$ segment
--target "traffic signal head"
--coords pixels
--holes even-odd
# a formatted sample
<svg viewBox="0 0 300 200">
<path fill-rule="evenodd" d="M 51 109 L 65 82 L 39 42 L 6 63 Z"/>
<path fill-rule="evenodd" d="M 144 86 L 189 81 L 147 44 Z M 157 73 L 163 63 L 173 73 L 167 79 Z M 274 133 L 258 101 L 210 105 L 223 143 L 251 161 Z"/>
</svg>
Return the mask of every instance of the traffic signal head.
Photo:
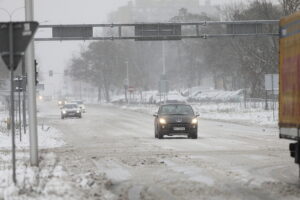
<svg viewBox="0 0 300 200">
<path fill-rule="evenodd" d="M 37 85 L 39 83 L 38 79 L 38 75 L 37 66 L 38 64 L 36 60 L 34 61 L 35 63 L 35 84 Z"/>
<path fill-rule="evenodd" d="M 53 75 L 53 71 L 51 69 L 49 72 L 49 77 L 52 77 Z"/>
</svg>

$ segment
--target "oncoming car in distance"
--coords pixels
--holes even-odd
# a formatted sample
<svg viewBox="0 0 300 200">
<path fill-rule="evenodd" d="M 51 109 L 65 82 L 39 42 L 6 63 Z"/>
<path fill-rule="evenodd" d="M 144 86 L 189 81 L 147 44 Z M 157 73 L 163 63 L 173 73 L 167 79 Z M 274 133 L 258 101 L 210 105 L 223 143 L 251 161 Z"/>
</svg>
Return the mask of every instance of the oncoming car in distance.
<svg viewBox="0 0 300 200">
<path fill-rule="evenodd" d="M 61 107 L 67 103 L 68 102 L 64 99 L 59 99 L 57 103 L 59 107 L 60 106 Z"/>
<path fill-rule="evenodd" d="M 194 113 L 194 112 L 191 106 L 186 104 L 166 104 L 160 106 L 158 112 L 153 115 L 155 118 L 154 122 L 155 134 L 155 138 L 157 138 L 161 139 L 166 135 L 170 136 L 177 135 L 186 135 L 189 137 L 187 138 L 197 139 L 198 135 L 197 131 L 198 129 L 198 121 L 197 117 L 200 115 Z"/>
<path fill-rule="evenodd" d="M 82 116 L 81 110 L 77 104 L 69 103 L 66 104 L 65 103 L 61 109 L 61 119 L 63 119 L 69 117 L 74 117 L 81 118 Z"/>
</svg>

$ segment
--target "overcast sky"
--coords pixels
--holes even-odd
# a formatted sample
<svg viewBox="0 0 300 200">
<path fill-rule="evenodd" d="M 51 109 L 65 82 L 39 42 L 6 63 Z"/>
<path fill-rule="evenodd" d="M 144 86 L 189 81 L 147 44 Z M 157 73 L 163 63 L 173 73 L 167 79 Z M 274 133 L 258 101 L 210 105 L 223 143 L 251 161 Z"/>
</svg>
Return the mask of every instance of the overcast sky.
<svg viewBox="0 0 300 200">
<path fill-rule="evenodd" d="M 36 20 L 43 24 L 55 24 L 78 23 L 100 23 L 105 22 L 108 14 L 112 11 L 123 5 L 127 4 L 128 0 L 35 0 L 35 20 Z M 47 74 L 50 69 L 58 73 L 62 73 L 64 68 L 65 68 L 73 54 L 78 54 L 80 45 L 88 45 L 88 42 L 36 42 L 35 46 L 36 54 L 41 72 L 45 74 L 46 82 L 52 81 L 57 83 L 59 81 L 50 80 Z M 24 19 L 24 0 L 0 0 L 0 21 L 8 21 L 9 19 L 8 15 L 1 9 L 5 9 L 10 13 L 14 12 L 11 19 L 15 21 Z M 235 2 L 240 0 L 211 0 L 211 4 L 221 4 Z M 200 3 L 206 2 L 200 0 Z"/>
</svg>

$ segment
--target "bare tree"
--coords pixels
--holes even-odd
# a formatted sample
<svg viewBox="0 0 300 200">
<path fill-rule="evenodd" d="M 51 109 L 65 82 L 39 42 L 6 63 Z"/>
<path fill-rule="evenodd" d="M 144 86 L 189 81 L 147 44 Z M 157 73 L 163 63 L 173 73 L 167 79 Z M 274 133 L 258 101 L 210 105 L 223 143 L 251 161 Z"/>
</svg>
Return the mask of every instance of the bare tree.
<svg viewBox="0 0 300 200">
<path fill-rule="evenodd" d="M 300 0 L 280 0 L 279 2 L 281 3 L 283 10 L 285 16 L 289 15 L 299 10 L 300 6 Z"/>
</svg>

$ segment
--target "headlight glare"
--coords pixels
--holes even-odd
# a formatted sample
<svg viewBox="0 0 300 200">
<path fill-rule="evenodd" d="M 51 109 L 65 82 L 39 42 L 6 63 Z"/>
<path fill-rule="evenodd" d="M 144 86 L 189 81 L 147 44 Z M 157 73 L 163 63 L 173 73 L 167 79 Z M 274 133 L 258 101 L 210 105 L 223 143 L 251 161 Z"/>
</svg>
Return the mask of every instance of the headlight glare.
<svg viewBox="0 0 300 200">
<path fill-rule="evenodd" d="M 193 124 L 197 124 L 198 122 L 197 118 L 194 118 L 191 123 Z"/>
<path fill-rule="evenodd" d="M 164 118 L 160 118 L 159 120 L 160 124 L 166 124 L 166 120 Z"/>
</svg>

